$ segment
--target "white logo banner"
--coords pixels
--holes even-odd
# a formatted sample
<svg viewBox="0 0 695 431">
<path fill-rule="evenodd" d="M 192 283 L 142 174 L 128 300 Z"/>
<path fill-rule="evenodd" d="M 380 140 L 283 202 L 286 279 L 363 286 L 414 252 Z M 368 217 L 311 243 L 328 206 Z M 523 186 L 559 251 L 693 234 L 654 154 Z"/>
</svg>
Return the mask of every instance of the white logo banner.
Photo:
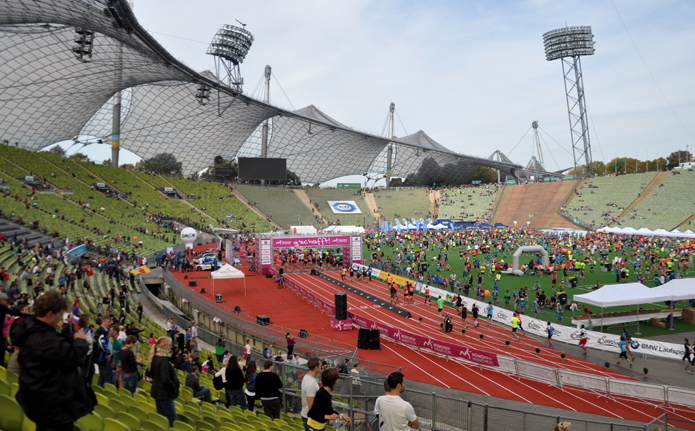
<svg viewBox="0 0 695 431">
<path fill-rule="evenodd" d="M 333 213 L 338 214 L 361 214 L 362 212 L 354 201 L 327 201 Z"/>
</svg>

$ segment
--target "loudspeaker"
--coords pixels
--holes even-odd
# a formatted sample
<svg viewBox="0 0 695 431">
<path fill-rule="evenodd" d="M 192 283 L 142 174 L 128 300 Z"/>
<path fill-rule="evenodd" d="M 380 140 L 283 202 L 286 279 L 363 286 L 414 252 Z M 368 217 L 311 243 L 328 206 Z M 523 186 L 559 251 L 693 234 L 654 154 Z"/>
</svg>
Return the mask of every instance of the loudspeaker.
<svg viewBox="0 0 695 431">
<path fill-rule="evenodd" d="M 347 313 L 347 296 L 345 292 L 340 292 L 335 294 L 335 315 L 336 319 L 341 320 L 345 320 L 348 318 Z"/>
<path fill-rule="evenodd" d="M 369 329 L 364 328 L 360 328 L 358 334 L 358 348 L 361 349 L 369 349 L 370 345 L 369 333 Z"/>
<path fill-rule="evenodd" d="M 299 338 L 308 338 L 308 332 L 304 329 L 300 329 L 299 334 Z"/>
<path fill-rule="evenodd" d="M 266 326 L 271 324 L 270 321 L 269 317 L 265 315 L 257 315 L 257 324 L 261 326 Z"/>
<path fill-rule="evenodd" d="M 241 312 L 241 308 L 238 306 L 236 306 L 233 311 L 235 313 L 239 313 Z"/>
<path fill-rule="evenodd" d="M 184 279 L 188 279 L 188 275 L 186 275 L 185 274 Z"/>
<path fill-rule="evenodd" d="M 380 330 L 378 329 L 371 329 L 369 335 L 369 349 L 372 350 L 380 350 Z"/>
<path fill-rule="evenodd" d="M 223 302 L 222 298 L 222 294 L 215 294 L 216 303 L 221 303 Z"/>
<path fill-rule="evenodd" d="M 206 292 L 204 288 L 201 288 L 200 293 L 201 294 L 205 294 Z"/>
<path fill-rule="evenodd" d="M 271 274 L 266 274 L 266 276 L 265 274 L 266 278 L 271 278 L 274 276 Z"/>
<path fill-rule="evenodd" d="M 311 270 L 310 274 L 312 275 L 316 275 L 316 276 L 320 275 L 319 271 L 315 269 L 311 269 Z"/>
<path fill-rule="evenodd" d="M 189 280 L 189 287 L 196 287 L 197 285 L 197 281 L 193 280 Z"/>
</svg>

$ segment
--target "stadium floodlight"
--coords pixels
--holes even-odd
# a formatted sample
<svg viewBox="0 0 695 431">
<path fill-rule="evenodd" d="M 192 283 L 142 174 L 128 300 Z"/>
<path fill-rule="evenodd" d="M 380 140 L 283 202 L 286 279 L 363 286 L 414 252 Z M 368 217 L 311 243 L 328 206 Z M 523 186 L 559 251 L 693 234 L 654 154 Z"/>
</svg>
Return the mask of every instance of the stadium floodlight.
<svg viewBox="0 0 695 431">
<path fill-rule="evenodd" d="M 543 36 L 546 57 L 547 61 L 561 59 L 563 70 L 564 81 L 574 160 L 575 176 L 577 172 L 577 167 L 583 163 L 586 167 L 586 173 L 591 175 L 591 167 L 592 161 L 584 87 L 581 63 L 581 56 L 594 55 L 594 44 L 592 31 L 590 26 L 580 26 L 576 27 L 566 27 L 546 32 Z"/>
<path fill-rule="evenodd" d="M 217 78 L 241 94 L 243 83 L 239 67 L 245 58 L 254 40 L 253 35 L 246 29 L 230 25 L 223 25 L 217 32 L 207 50 L 207 54 L 214 55 Z"/>
</svg>

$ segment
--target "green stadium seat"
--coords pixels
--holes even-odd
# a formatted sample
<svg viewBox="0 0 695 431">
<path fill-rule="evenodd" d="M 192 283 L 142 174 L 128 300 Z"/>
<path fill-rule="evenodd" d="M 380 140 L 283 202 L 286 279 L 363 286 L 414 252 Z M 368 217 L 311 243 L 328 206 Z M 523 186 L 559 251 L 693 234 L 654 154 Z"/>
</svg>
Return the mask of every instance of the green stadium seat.
<svg viewBox="0 0 695 431">
<path fill-rule="evenodd" d="M 5 380 L 3 379 L 4 380 L 0 380 L 0 394 L 5 395 L 10 395 L 11 391 L 11 384 Z"/>
<path fill-rule="evenodd" d="M 128 407 L 128 413 L 134 416 L 140 420 L 141 422 L 148 419 L 148 413 L 140 407 L 138 406 L 130 406 L 132 407 Z"/>
<path fill-rule="evenodd" d="M 179 431 L 196 431 L 196 429 L 191 425 L 185 422 L 178 420 L 174 422 L 174 424 L 173 429 Z"/>
<path fill-rule="evenodd" d="M 148 414 L 148 420 L 157 423 L 166 428 L 170 427 L 169 426 L 169 420 L 164 416 L 158 413 L 152 413 Z"/>
<path fill-rule="evenodd" d="M 83 429 L 83 431 L 103 431 L 104 423 L 101 415 L 95 411 L 82 417 L 77 422 Z"/>
<path fill-rule="evenodd" d="M 15 399 L 7 395 L 0 395 L 0 410 L 3 414 L 0 414 L 0 428 L 4 431 L 22 431 L 22 426 L 24 415 L 21 408 Z"/>
<path fill-rule="evenodd" d="M 104 421 L 104 431 L 131 431 L 131 428 L 127 425 L 122 422 L 119 421 L 111 418 L 106 418 Z"/>
<path fill-rule="evenodd" d="M 175 423 L 176 425 L 176 423 L 181 421 L 192 426 L 194 426 L 198 419 L 199 418 L 193 419 L 189 414 L 185 413 L 179 414 L 177 412 L 177 420 Z"/>
<path fill-rule="evenodd" d="M 219 431 L 243 431 L 243 429 L 238 425 L 231 423 L 227 422 L 229 423 L 225 423 L 219 427 Z"/>
<path fill-rule="evenodd" d="M 19 383 L 19 375 L 11 371 L 7 370 L 6 372 L 6 376 L 5 380 L 7 380 L 10 384 L 15 383 Z"/>
<path fill-rule="evenodd" d="M 104 386 L 104 390 L 111 393 L 118 394 L 118 388 L 114 385 L 110 383 L 105 383 Z"/>
<path fill-rule="evenodd" d="M 132 406 L 136 406 L 139 404 L 138 403 L 135 399 L 128 396 L 122 396 L 120 400 L 128 407 Z M 129 391 L 125 390 L 123 391 L 129 393 L 131 393 Z"/>
<path fill-rule="evenodd" d="M 217 431 L 217 428 L 212 424 L 208 422 L 202 420 L 198 420 L 195 425 L 196 431 Z"/>
<path fill-rule="evenodd" d="M 149 431 L 166 431 L 170 428 L 167 420 L 167 426 L 165 427 L 158 423 L 150 420 L 145 420 L 141 422 L 142 430 Z"/>
<path fill-rule="evenodd" d="M 95 412 L 97 412 L 103 419 L 110 418 L 114 419 L 117 417 L 116 413 L 113 408 L 107 405 L 103 404 L 97 404 L 95 407 Z"/>
<path fill-rule="evenodd" d="M 118 412 L 118 420 L 123 423 L 127 425 L 131 430 L 136 431 L 141 428 L 141 420 L 137 417 L 129 413 L 123 412 Z"/>
<path fill-rule="evenodd" d="M 202 416 L 202 420 L 205 422 L 209 423 L 215 427 L 215 429 L 219 429 L 221 425 L 221 422 L 215 417 L 204 413 Z"/>
<path fill-rule="evenodd" d="M 113 397 L 109 401 L 109 407 L 110 407 L 116 412 L 127 412 L 128 410 L 126 404 L 118 398 Z"/>
</svg>

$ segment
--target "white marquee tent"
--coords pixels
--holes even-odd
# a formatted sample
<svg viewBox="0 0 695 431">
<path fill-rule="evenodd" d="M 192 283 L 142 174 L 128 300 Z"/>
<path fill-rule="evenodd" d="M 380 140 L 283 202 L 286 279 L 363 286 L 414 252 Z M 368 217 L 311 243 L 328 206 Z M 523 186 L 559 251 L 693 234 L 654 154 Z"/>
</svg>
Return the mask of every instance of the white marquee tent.
<svg viewBox="0 0 695 431">
<path fill-rule="evenodd" d="M 673 297 L 665 292 L 650 288 L 640 283 L 627 283 L 625 284 L 608 285 L 587 294 L 574 295 L 573 300 L 577 302 L 601 307 L 602 313 L 602 320 L 601 327 L 603 327 L 603 309 L 607 307 L 645 304 L 646 303 L 669 301 Z M 638 308 L 637 318 L 638 330 L 639 333 L 639 307 Z"/>
<path fill-rule="evenodd" d="M 672 280 L 660 286 L 654 288 L 650 290 L 665 294 L 670 296 L 669 300 L 674 301 L 695 299 L 695 279 L 689 278 L 691 279 L 678 279 Z"/>
<path fill-rule="evenodd" d="M 210 273 L 210 275 L 213 281 L 212 284 L 213 296 L 214 298 L 215 286 L 215 279 L 243 279 L 244 293 L 246 297 L 246 291 L 245 274 L 240 270 L 226 263 L 217 270 Z"/>
<path fill-rule="evenodd" d="M 638 235 L 645 236 L 659 236 L 672 237 L 691 238 L 695 238 L 695 234 L 689 230 L 682 232 L 677 229 L 670 231 L 662 229 L 657 229 L 653 231 L 647 228 L 641 228 L 637 230 L 633 228 L 629 227 L 622 228 L 618 227 L 611 227 L 605 226 L 597 230 L 597 232 L 620 234 Z"/>
</svg>

